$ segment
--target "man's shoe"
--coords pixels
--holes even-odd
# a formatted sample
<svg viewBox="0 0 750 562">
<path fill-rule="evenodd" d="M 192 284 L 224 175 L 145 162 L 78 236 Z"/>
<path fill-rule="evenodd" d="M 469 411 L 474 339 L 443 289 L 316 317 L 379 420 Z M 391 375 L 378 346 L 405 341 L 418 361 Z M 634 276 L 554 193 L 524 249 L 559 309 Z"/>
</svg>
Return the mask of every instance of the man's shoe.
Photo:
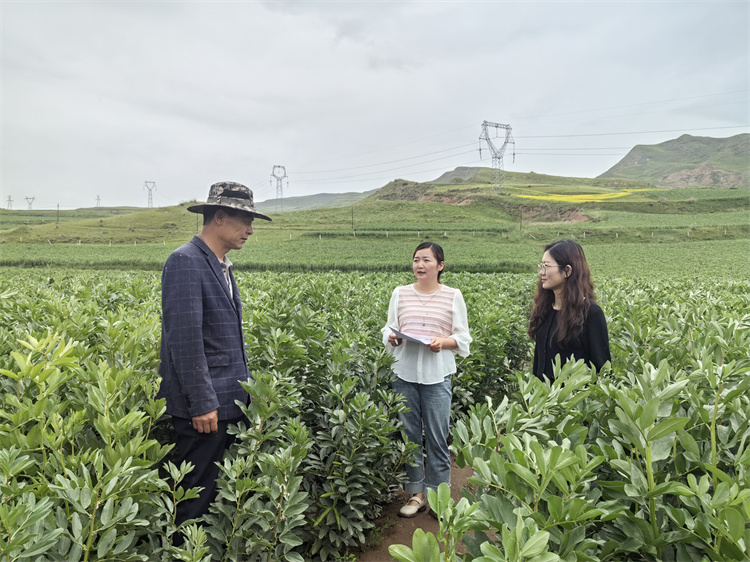
<svg viewBox="0 0 750 562">
<path fill-rule="evenodd" d="M 401 508 L 398 514 L 400 517 L 411 518 L 415 517 L 418 512 L 424 511 L 427 507 L 427 501 L 426 497 L 420 499 L 418 496 L 414 495 L 409 500 L 406 505 Z"/>
</svg>

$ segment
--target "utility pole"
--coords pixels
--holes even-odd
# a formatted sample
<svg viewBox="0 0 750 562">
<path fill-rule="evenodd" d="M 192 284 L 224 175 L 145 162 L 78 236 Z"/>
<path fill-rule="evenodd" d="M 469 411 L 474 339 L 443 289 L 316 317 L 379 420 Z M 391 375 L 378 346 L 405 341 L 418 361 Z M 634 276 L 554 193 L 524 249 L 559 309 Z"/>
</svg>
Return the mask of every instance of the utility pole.
<svg viewBox="0 0 750 562">
<path fill-rule="evenodd" d="M 511 134 L 512 129 L 510 125 L 484 121 L 482 124 L 482 131 L 479 138 L 480 142 L 479 150 L 481 159 L 481 141 L 484 140 L 487 144 L 492 155 L 493 168 L 495 169 L 495 182 L 497 185 L 496 190 L 499 192 L 504 180 L 503 163 L 504 153 L 508 144 L 514 144 L 513 161 L 515 161 L 515 142 Z M 497 148 L 492 141 L 489 134 L 489 127 L 495 128 L 495 135 L 497 138 L 499 129 L 505 129 L 505 140 L 501 147 Z"/>
<path fill-rule="evenodd" d="M 99 195 L 97 195 L 96 200 L 96 206 L 97 208 L 101 207 L 101 199 Z"/>
<path fill-rule="evenodd" d="M 156 190 L 156 183 L 152 181 L 145 181 L 144 189 L 148 190 L 148 208 L 153 208 L 153 197 L 152 193 Z"/>
<path fill-rule="evenodd" d="M 57 205 L 57 223 L 59 226 L 59 221 L 60 215 L 59 202 Z"/>
<path fill-rule="evenodd" d="M 283 188 L 282 183 L 283 179 L 287 177 L 285 166 L 279 165 L 274 165 L 272 171 L 271 177 L 276 178 L 276 208 L 277 212 L 281 209 L 283 212 Z M 287 188 L 288 186 L 288 179 L 287 181 Z"/>
<path fill-rule="evenodd" d="M 8 210 L 12 210 L 12 202 L 13 204 L 12 196 L 8 196 L 7 201 L 7 208 Z"/>
<path fill-rule="evenodd" d="M 33 197 L 25 197 L 26 202 L 27 200 L 28 206 L 28 210 L 32 210 L 32 204 L 35 199 L 35 196 L 31 196 Z"/>
</svg>

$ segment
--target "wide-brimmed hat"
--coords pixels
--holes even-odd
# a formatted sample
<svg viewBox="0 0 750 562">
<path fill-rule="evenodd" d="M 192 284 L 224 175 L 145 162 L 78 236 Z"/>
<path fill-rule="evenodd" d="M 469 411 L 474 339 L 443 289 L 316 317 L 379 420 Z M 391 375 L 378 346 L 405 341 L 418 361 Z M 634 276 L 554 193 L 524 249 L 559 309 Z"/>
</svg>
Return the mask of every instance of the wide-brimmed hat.
<svg viewBox="0 0 750 562">
<path fill-rule="evenodd" d="M 244 185 L 234 182 L 225 181 L 216 183 L 211 186 L 206 203 L 188 207 L 188 211 L 196 213 L 202 213 L 205 207 L 221 207 L 230 208 L 250 213 L 256 217 L 271 221 L 272 219 L 264 214 L 260 213 L 254 206 L 252 191 Z"/>
</svg>

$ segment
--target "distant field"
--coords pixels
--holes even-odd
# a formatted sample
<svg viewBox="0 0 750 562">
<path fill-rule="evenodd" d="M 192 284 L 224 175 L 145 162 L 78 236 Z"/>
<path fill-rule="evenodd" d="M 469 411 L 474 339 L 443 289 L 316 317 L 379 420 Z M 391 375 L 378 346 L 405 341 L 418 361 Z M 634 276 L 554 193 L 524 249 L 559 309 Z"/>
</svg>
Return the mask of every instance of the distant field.
<svg viewBox="0 0 750 562">
<path fill-rule="evenodd" d="M 722 276 L 750 275 L 750 190 L 695 188 L 659 191 L 642 183 L 612 179 L 560 178 L 531 174 L 508 174 L 509 183 L 499 194 L 488 184 L 448 183 L 435 187 L 397 179 L 376 194 L 347 207 L 311 209 L 281 213 L 269 212 L 274 221 L 256 221 L 256 230 L 243 251 L 231 254 L 238 269 L 284 271 L 350 270 L 373 271 L 408 271 L 411 253 L 418 242 L 428 239 L 442 244 L 446 251 L 448 270 L 487 272 L 533 272 L 546 243 L 566 236 L 580 241 L 592 259 L 592 268 L 604 275 L 685 275 L 685 263 L 695 270 L 706 266 Z M 0 266 L 57 266 L 159 270 L 170 252 L 201 230 L 201 216 L 187 212 L 188 202 L 175 206 L 130 212 L 126 209 L 82 209 L 75 215 L 61 211 L 61 223 L 19 224 L 24 212 L 0 213 L 1 225 L 12 226 L 11 219 L 18 221 L 15 228 L 0 231 Z M 518 194 L 533 194 L 558 197 L 559 201 L 523 199 Z M 28 220 L 50 220 L 51 212 L 29 215 Z M 607 197 L 618 196 L 608 200 L 575 202 L 575 198 Z"/>
<path fill-rule="evenodd" d="M 675 228 L 717 226 L 745 226 L 750 225 L 750 211 L 723 212 L 696 214 L 642 214 L 609 210 L 601 212 L 600 220 L 590 226 L 594 228 L 600 227 L 625 229 L 630 228 L 658 227 L 663 228 Z"/>
<path fill-rule="evenodd" d="M 30 226 L 42 224 L 53 224 L 90 219 L 103 219 L 122 214 L 127 214 L 142 210 L 135 207 L 102 207 L 98 208 L 87 208 L 72 210 L 30 210 L 15 210 L 0 209 L 0 231 L 6 230 L 22 226 Z"/>
<path fill-rule="evenodd" d="M 608 244 L 588 243 L 580 238 L 595 276 L 650 278 L 700 276 L 700 271 L 710 271 L 712 275 L 728 278 L 750 278 L 750 256 L 747 239 L 666 243 L 651 242 Z M 325 240 L 295 239 L 281 242 L 248 242 L 243 250 L 231 252 L 230 256 L 238 270 L 303 271 L 337 270 L 344 271 L 409 271 L 412 253 L 418 240 L 393 240 L 385 243 L 381 240 L 361 239 L 339 239 Z M 130 246 L 7 244 L 0 247 L 0 266 L 31 267 L 53 266 L 104 269 L 137 269 L 160 270 L 165 260 L 178 245 L 146 245 Z M 541 258 L 543 246 L 554 238 L 544 240 L 514 241 L 499 242 L 434 239 L 445 249 L 447 271 L 501 272 L 506 271 L 535 273 L 535 266 Z"/>
</svg>

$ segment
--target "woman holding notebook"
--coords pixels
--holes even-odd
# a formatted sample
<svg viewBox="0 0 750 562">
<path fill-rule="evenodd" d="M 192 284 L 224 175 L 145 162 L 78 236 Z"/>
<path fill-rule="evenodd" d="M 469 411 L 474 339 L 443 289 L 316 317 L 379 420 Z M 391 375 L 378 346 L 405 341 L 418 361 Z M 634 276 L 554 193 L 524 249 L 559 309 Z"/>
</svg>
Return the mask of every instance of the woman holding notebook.
<svg viewBox="0 0 750 562">
<path fill-rule="evenodd" d="M 403 517 L 413 517 L 427 508 L 426 490 L 436 490 L 440 483 L 450 484 L 451 459 L 448 444 L 452 392 L 451 377 L 456 371 L 455 355 L 468 356 L 471 339 L 469 332 L 466 306 L 461 291 L 442 284 L 440 278 L 445 266 L 443 250 L 438 244 L 423 242 L 414 251 L 412 267 L 416 280 L 413 284 L 397 287 L 393 292 L 389 307 L 387 325 L 382 329 L 384 343 L 396 360 L 392 368 L 397 377 L 392 385 L 395 391 L 404 395 L 408 411 L 400 416 L 406 439 L 418 446 L 415 462 L 406 467 L 408 480 L 403 489 L 412 496 L 398 514 Z"/>
</svg>

